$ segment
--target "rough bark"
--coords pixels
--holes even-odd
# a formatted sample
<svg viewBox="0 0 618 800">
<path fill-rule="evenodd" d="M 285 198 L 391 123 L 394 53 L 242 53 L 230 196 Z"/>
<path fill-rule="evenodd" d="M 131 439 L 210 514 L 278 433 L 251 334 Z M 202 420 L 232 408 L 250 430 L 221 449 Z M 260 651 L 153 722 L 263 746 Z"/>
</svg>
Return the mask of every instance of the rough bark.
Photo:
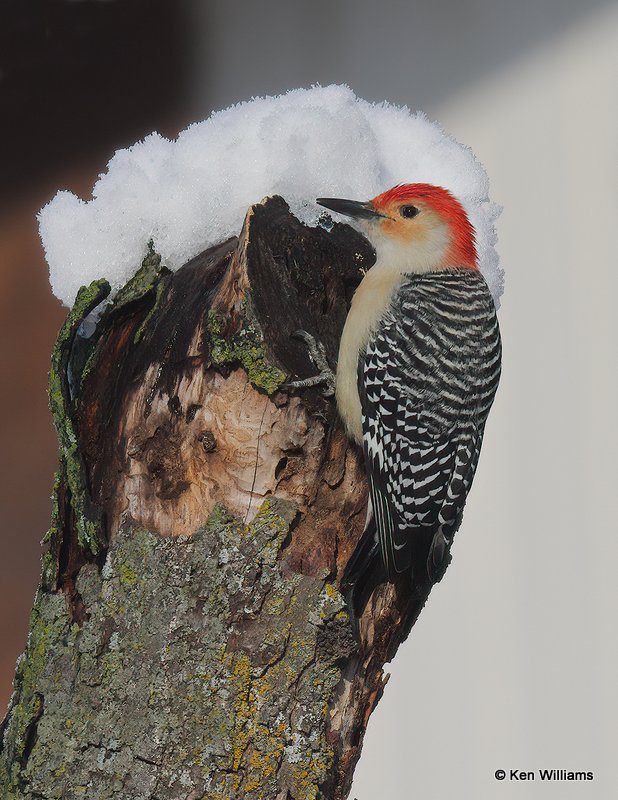
<svg viewBox="0 0 618 800">
<path fill-rule="evenodd" d="M 363 529 L 367 492 L 361 453 L 345 438 L 333 405 L 316 390 L 296 391 L 281 388 L 287 376 L 307 377 L 315 372 L 304 346 L 289 335 L 301 327 L 323 342 L 333 364 L 351 293 L 374 258 L 368 243 L 346 225 L 309 229 L 293 217 L 281 197 L 250 208 L 241 235 L 203 253 L 172 275 L 151 251 L 134 277 L 105 310 L 92 337 L 84 338 L 82 321 L 110 292 L 104 280 L 83 289 L 59 336 L 50 373 L 50 401 L 60 441 L 60 467 L 54 491 L 54 511 L 26 651 L 19 662 L 0 752 L 0 782 L 6 798 L 98 798 L 337 800 L 347 797 L 367 722 L 384 688 L 383 668 L 409 630 L 425 599 L 405 586 L 377 584 L 354 634 L 338 582 Z"/>
</svg>

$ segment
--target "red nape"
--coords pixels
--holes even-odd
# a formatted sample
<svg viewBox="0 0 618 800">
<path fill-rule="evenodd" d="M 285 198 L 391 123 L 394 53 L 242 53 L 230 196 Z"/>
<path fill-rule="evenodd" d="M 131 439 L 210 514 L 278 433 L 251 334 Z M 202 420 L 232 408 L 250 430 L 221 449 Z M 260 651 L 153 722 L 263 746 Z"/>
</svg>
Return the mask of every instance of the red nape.
<svg viewBox="0 0 618 800">
<path fill-rule="evenodd" d="M 446 189 L 442 187 L 423 183 L 415 184 L 400 184 L 375 197 L 371 202 L 374 207 L 379 210 L 385 210 L 392 205 L 406 203 L 414 204 L 419 202 L 428 206 L 437 213 L 441 215 L 448 224 L 451 232 L 452 242 L 448 260 L 457 266 L 462 266 L 474 269 L 478 268 L 475 234 L 474 229 L 461 203 Z"/>
</svg>

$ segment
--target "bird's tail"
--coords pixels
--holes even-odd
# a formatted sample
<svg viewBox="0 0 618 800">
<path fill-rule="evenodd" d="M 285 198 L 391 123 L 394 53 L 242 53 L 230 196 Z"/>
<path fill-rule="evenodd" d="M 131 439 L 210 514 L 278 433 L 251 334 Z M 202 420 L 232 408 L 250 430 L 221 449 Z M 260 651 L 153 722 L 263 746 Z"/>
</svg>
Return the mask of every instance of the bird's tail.
<svg viewBox="0 0 618 800">
<path fill-rule="evenodd" d="M 353 626 L 357 628 L 357 623 L 364 609 L 371 594 L 378 584 L 386 581 L 386 575 L 376 535 L 376 529 L 374 517 L 370 515 L 360 539 L 352 556 L 345 567 L 341 583 L 341 590 L 347 602 L 349 612 Z"/>
</svg>

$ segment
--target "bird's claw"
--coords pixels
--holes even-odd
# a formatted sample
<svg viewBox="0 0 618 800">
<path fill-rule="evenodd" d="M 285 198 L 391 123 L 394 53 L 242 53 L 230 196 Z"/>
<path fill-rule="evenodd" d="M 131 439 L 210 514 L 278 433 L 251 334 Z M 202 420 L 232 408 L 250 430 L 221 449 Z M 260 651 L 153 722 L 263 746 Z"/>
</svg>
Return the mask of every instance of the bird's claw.
<svg viewBox="0 0 618 800">
<path fill-rule="evenodd" d="M 296 330 L 290 336 L 305 343 L 311 359 L 315 365 L 320 371 L 318 374 L 305 379 L 287 382 L 282 388 L 307 388 L 320 385 L 325 385 L 322 394 L 326 397 L 332 397 L 335 393 L 335 376 L 328 363 L 326 352 L 324 345 L 308 332 L 303 330 Z"/>
<path fill-rule="evenodd" d="M 282 389 L 295 388 L 307 388 L 324 384 L 325 388 L 321 391 L 324 397 L 332 397 L 335 393 L 335 389 L 333 373 L 329 368 L 328 372 L 323 372 L 309 378 L 295 381 L 290 381 L 282 385 Z"/>
</svg>

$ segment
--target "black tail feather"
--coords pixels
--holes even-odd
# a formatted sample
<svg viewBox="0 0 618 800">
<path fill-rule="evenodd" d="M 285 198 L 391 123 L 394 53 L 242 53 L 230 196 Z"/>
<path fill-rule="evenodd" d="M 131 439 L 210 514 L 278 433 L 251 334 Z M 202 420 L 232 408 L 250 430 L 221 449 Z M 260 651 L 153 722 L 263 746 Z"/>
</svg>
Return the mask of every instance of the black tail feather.
<svg viewBox="0 0 618 800">
<path fill-rule="evenodd" d="M 370 519 L 357 545 L 355 550 L 344 571 L 341 584 L 341 590 L 346 600 L 352 624 L 355 629 L 371 594 L 378 584 L 384 582 L 387 578 L 376 536 L 376 530 L 374 520 Z"/>
</svg>

